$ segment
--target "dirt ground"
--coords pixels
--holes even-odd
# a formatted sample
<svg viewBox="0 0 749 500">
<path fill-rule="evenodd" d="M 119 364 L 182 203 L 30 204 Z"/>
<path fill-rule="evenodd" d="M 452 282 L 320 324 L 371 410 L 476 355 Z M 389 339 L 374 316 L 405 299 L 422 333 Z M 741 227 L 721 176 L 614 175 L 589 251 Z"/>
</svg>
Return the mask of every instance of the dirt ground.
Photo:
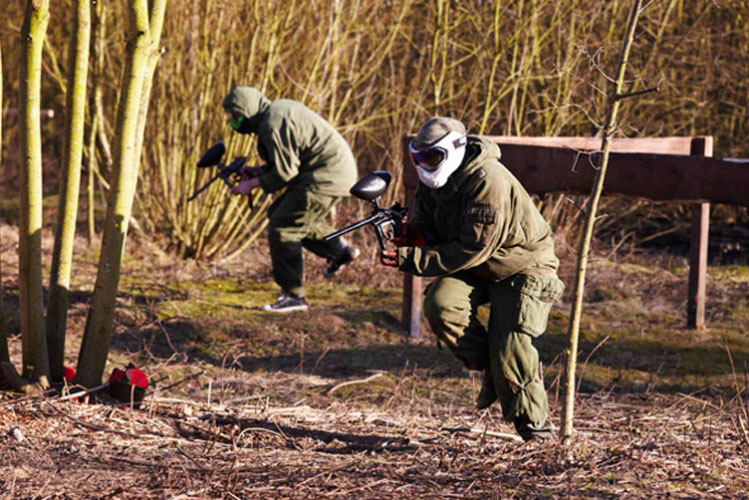
<svg viewBox="0 0 749 500">
<path fill-rule="evenodd" d="M 368 252 L 333 283 L 320 278 L 321 263 L 308 258 L 310 312 L 277 317 L 257 309 L 275 296 L 263 242 L 238 261 L 212 264 L 180 261 L 134 236 L 128 243 L 111 354 L 105 375 L 131 361 L 149 375 L 150 387 L 141 409 L 120 407 L 104 396 L 95 404 L 84 404 L 57 394 L 36 398 L 0 393 L 0 498 L 243 498 L 469 499 L 502 498 L 743 498 L 749 490 L 749 416 L 747 412 L 749 268 L 709 268 L 708 331 L 696 332 L 684 329 L 686 277 L 683 259 L 662 255 L 598 255 L 589 272 L 589 302 L 583 322 L 574 438 L 568 442 L 522 443 L 496 406 L 480 412 L 472 408 L 481 380 L 438 347 L 425 325 L 419 339 L 405 339 L 400 327 L 400 275 L 384 273 Z M 553 420 L 558 426 L 564 391 L 560 383 L 570 292 L 553 310 L 548 331 L 539 344 Z M 78 242 L 65 364 L 75 365 L 96 268 L 96 251 Z M 9 317 L 11 355 L 19 367 L 17 268 L 12 227 L 0 226 L 4 308 Z M 570 284 L 575 258 L 561 247 L 563 279 Z M 45 253 L 52 245 L 45 237 Z"/>
</svg>

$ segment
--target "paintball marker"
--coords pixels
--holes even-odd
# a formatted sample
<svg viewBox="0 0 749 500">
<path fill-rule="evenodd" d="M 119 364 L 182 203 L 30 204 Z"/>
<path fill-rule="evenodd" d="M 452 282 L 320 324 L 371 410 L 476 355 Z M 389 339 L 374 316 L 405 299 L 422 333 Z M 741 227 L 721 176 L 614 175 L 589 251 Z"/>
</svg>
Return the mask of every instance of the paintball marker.
<svg viewBox="0 0 749 500">
<path fill-rule="evenodd" d="M 380 248 L 385 251 L 386 245 L 386 240 L 390 240 L 401 235 L 402 223 L 408 209 L 396 203 L 389 208 L 381 208 L 380 203 L 380 198 L 387 188 L 391 180 L 391 174 L 386 171 L 375 171 L 363 177 L 350 189 L 350 193 L 356 197 L 370 202 L 372 206 L 372 211 L 371 215 L 346 227 L 324 237 L 324 241 L 329 241 L 368 224 L 372 224 L 375 228 Z"/>
<path fill-rule="evenodd" d="M 205 184 L 196 190 L 187 200 L 189 202 L 194 199 L 214 182 L 219 179 L 223 180 L 230 188 L 234 186 L 233 182 L 242 177 L 256 177 L 264 173 L 261 167 L 244 168 L 246 157 L 236 157 L 232 162 L 227 165 L 221 164 L 221 159 L 226 149 L 224 141 L 218 141 L 211 146 L 200 158 L 197 163 L 197 167 L 202 168 L 217 166 L 219 170 L 217 174 L 213 177 Z M 252 199 L 248 196 L 250 203 Z"/>
</svg>

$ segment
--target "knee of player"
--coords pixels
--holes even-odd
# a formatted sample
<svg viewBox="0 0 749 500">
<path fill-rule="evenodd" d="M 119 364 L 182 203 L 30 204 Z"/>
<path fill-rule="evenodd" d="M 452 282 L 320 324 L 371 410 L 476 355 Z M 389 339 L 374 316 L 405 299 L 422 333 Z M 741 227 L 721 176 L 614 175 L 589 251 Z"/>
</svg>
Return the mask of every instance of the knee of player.
<svg viewBox="0 0 749 500">
<path fill-rule="evenodd" d="M 458 306 L 453 302 L 435 300 L 434 295 L 429 295 L 425 298 L 423 308 L 424 314 L 431 326 L 440 325 L 449 325 L 460 328 L 470 325 L 471 311 Z"/>
</svg>

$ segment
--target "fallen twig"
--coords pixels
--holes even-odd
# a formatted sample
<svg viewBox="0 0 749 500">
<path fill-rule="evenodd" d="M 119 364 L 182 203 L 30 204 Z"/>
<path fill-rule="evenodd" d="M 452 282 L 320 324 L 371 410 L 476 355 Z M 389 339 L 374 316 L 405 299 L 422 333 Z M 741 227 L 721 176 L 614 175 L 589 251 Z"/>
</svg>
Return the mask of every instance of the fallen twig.
<svg viewBox="0 0 749 500">
<path fill-rule="evenodd" d="M 56 401 L 64 401 L 77 398 L 86 395 L 102 390 L 108 387 L 111 384 L 108 382 L 95 387 L 66 395 L 56 399 Z"/>
<path fill-rule="evenodd" d="M 334 392 L 341 388 L 346 386 L 365 383 L 375 379 L 382 376 L 384 373 L 377 373 L 373 375 L 364 379 L 354 380 L 345 382 L 338 384 L 332 388 L 327 392 L 327 395 L 331 395 Z"/>
<path fill-rule="evenodd" d="M 477 429 L 465 427 L 442 427 L 441 430 L 451 432 L 462 432 L 474 434 L 479 434 L 489 436 L 496 437 L 513 440 L 514 441 L 523 442 L 522 438 L 518 436 L 513 434 L 497 432 L 486 430 Z"/>
</svg>

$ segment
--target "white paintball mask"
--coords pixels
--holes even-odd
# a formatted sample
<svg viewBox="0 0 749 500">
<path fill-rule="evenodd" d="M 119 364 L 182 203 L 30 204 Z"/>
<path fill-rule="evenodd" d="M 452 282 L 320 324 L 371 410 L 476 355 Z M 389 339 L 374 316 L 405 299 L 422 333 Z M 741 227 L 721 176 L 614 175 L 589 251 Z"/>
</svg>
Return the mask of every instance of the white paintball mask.
<svg viewBox="0 0 749 500">
<path fill-rule="evenodd" d="M 456 171 L 463 161 L 467 140 L 467 135 L 456 131 L 451 131 L 436 142 L 424 149 L 418 150 L 413 147 L 413 140 L 409 145 L 409 153 L 416 167 L 419 180 L 429 188 L 436 189 L 443 187 L 447 182 L 449 177 Z"/>
</svg>

